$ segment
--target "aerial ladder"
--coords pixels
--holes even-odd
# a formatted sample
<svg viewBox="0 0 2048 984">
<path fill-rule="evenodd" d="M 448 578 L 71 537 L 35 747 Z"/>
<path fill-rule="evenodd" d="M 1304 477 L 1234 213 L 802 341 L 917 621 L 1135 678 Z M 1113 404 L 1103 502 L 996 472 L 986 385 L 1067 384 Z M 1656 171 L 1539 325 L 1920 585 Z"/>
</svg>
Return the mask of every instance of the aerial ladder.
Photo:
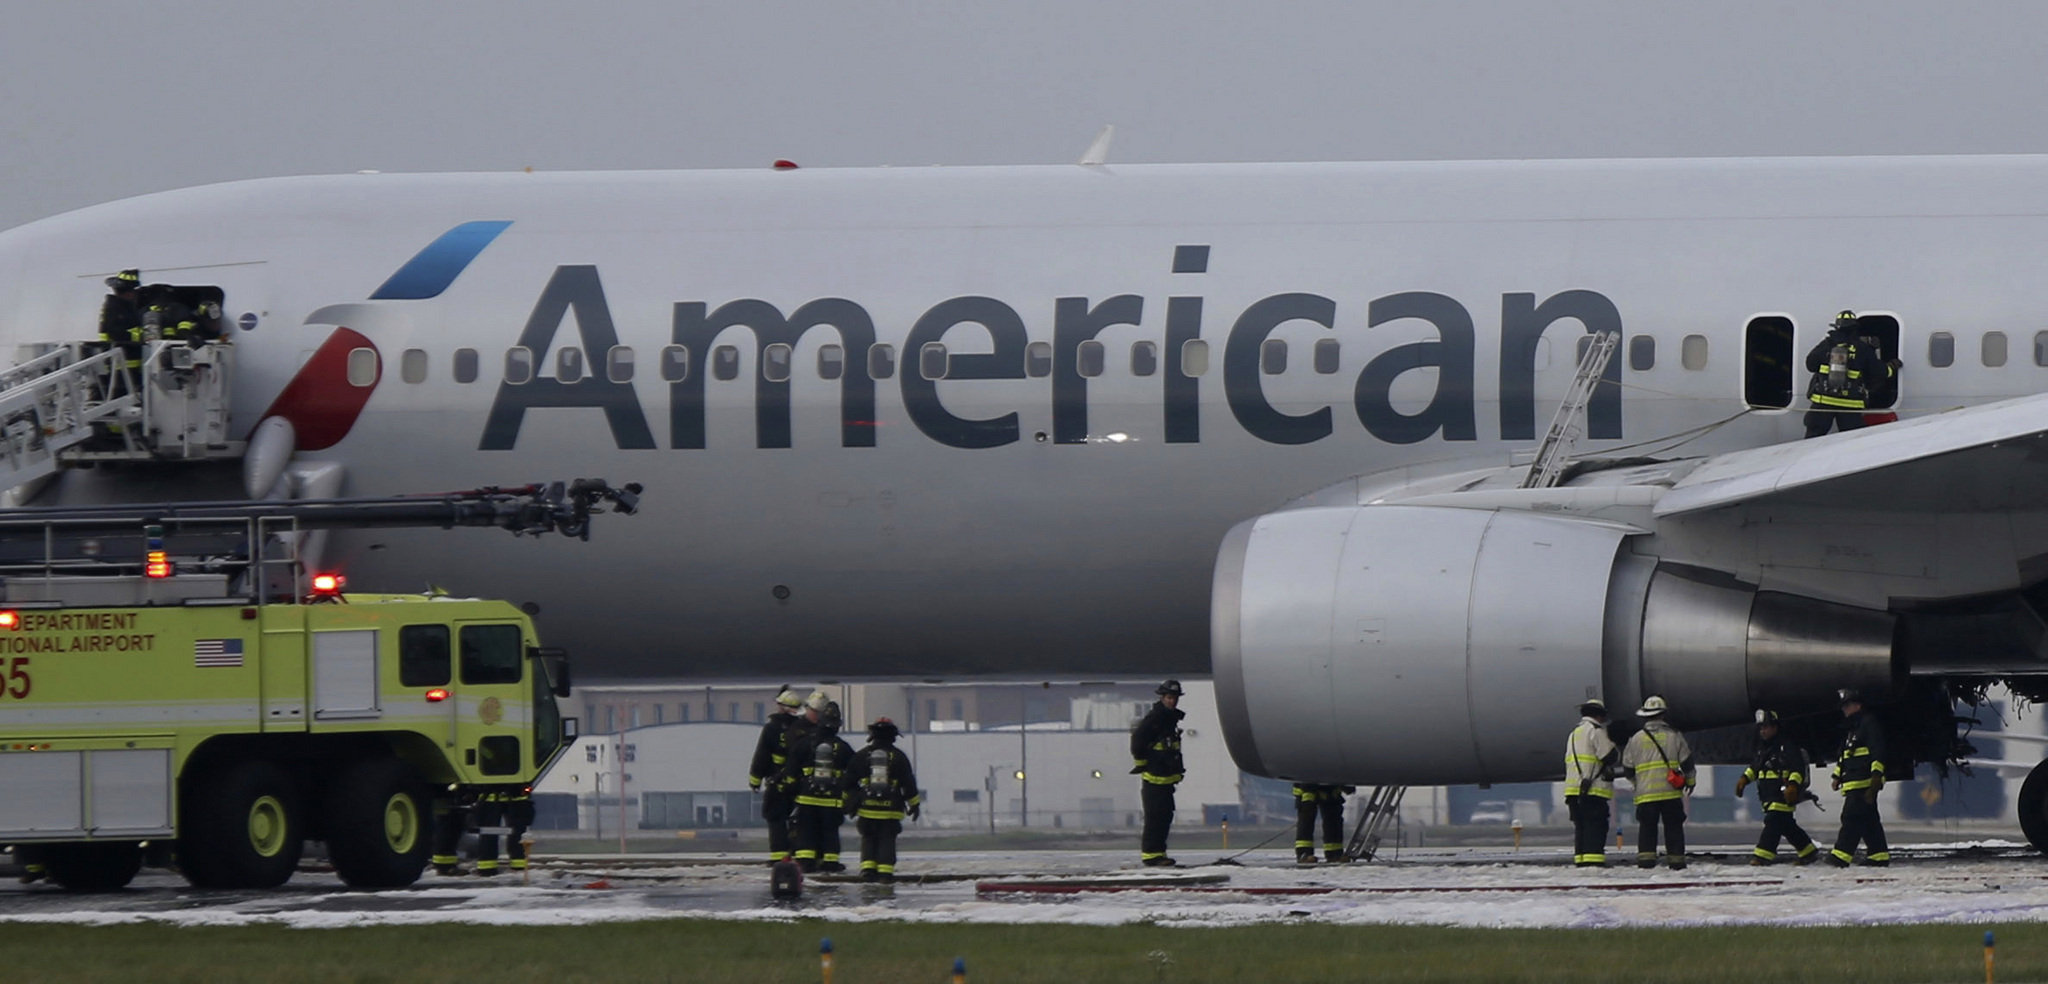
<svg viewBox="0 0 2048 984">
<path fill-rule="evenodd" d="M 61 603 L 66 606 L 184 604 L 231 597 L 259 605 L 305 598 L 311 573 L 297 549 L 307 531 L 351 529 L 495 527 L 520 535 L 557 534 L 587 540 L 595 513 L 636 513 L 642 487 L 636 483 L 615 487 L 599 478 L 423 495 L 326 499 L 154 503 L 0 509 L 0 604 L 16 607 Z"/>
<path fill-rule="evenodd" d="M 1591 399 L 1620 343 L 1620 332 L 1603 332 L 1592 335 L 1583 350 L 1572 382 L 1560 404 L 1520 487 L 1526 489 L 1553 488 L 1564 478 Z M 1373 860 L 1389 826 L 1397 821 L 1406 786 L 1379 786 L 1370 793 L 1346 847 L 1346 857 L 1352 860 Z"/>
<path fill-rule="evenodd" d="M 141 344 L 139 367 L 129 369 L 125 350 L 91 342 L 50 342 L 22 346 L 24 360 L 0 373 L 0 489 L 12 489 L 44 479 L 67 467 L 91 463 L 222 460 L 242 457 L 247 444 L 229 439 L 228 416 L 234 346 L 224 338 L 197 342 L 153 340 Z"/>
</svg>

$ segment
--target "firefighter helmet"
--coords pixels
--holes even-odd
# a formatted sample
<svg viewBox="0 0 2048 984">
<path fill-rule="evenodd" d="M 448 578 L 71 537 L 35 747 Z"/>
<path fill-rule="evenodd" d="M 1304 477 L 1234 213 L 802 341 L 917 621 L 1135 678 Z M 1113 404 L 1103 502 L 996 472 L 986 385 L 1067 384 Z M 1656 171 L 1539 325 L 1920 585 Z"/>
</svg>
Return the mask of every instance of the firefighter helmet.
<svg viewBox="0 0 2048 984">
<path fill-rule="evenodd" d="M 117 275 L 107 278 L 105 282 L 110 289 L 117 291 L 137 290 L 140 286 L 140 275 L 138 269 L 128 269 L 120 271 Z"/>
<path fill-rule="evenodd" d="M 808 709 L 822 714 L 831 702 L 823 690 L 814 690 L 803 702 L 803 706 Z"/>
<path fill-rule="evenodd" d="M 1863 696 L 1859 690 L 1852 688 L 1843 688 L 1838 691 L 1838 704 L 1845 707 L 1852 703 L 1863 704 Z"/>
<path fill-rule="evenodd" d="M 842 726 L 843 720 L 842 712 L 839 704 L 835 701 L 828 701 L 820 715 L 820 723 L 826 728 L 835 730 Z"/>
<path fill-rule="evenodd" d="M 1777 726 L 1781 720 L 1775 711 L 1760 709 L 1755 712 L 1754 719 L 1758 726 L 1768 725 Z"/>
<path fill-rule="evenodd" d="M 867 729 L 872 739 L 882 741 L 893 741 L 900 733 L 898 726 L 889 718 L 885 716 L 876 719 Z"/>
<path fill-rule="evenodd" d="M 1607 712 L 1603 701 L 1598 698 L 1589 698 L 1579 706 L 1579 713 L 1585 717 L 1605 717 Z"/>
<path fill-rule="evenodd" d="M 793 709 L 802 706 L 802 700 L 792 688 L 784 685 L 775 698 L 775 702 L 781 706 Z"/>
<path fill-rule="evenodd" d="M 1155 689 L 1155 693 L 1162 696 L 1173 696 L 1177 697 L 1183 695 L 1183 689 L 1179 681 L 1175 679 L 1167 679 Z"/>
<path fill-rule="evenodd" d="M 1854 327 L 1858 321 L 1858 317 L 1852 310 L 1841 310 L 1834 320 L 1834 328 L 1843 329 Z"/>
<path fill-rule="evenodd" d="M 1658 717 L 1664 714 L 1667 710 L 1666 702 L 1661 696 L 1653 695 L 1648 697 L 1638 710 L 1637 715 L 1645 718 Z"/>
</svg>

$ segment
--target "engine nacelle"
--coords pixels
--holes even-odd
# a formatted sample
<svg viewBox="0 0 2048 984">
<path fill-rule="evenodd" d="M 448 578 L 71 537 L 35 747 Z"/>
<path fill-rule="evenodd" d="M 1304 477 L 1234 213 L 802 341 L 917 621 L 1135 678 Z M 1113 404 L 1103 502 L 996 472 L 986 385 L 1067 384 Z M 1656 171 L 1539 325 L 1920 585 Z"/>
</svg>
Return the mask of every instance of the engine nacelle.
<svg viewBox="0 0 2048 984">
<path fill-rule="evenodd" d="M 1538 780 L 1562 773 L 1562 742 L 1577 703 L 1597 694 L 1624 716 L 1645 693 L 1665 695 L 1680 728 L 1740 724 L 1754 707 L 1823 702 L 1841 685 L 1885 692 L 1893 681 L 1892 616 L 1774 593 L 1625 551 L 1630 526 L 1528 512 L 1419 505 L 1377 505 L 1280 511 L 1238 525 L 1224 540 L 1215 569 L 1211 650 L 1222 724 L 1233 757 L 1248 771 L 1290 779 L 1392 784 L 1439 784 Z"/>
</svg>

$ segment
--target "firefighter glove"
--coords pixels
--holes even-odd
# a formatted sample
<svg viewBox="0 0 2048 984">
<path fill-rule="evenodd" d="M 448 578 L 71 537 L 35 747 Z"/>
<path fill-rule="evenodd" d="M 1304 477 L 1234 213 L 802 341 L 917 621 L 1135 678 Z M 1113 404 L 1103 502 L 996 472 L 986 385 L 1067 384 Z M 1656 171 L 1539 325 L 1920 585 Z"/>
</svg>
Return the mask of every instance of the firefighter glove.
<svg viewBox="0 0 2048 984">
<path fill-rule="evenodd" d="M 1749 778 L 1745 775 L 1737 778 L 1734 789 L 1735 795 L 1739 797 L 1743 794 L 1749 782 Z"/>
<path fill-rule="evenodd" d="M 750 790 L 758 792 L 761 789 L 762 783 L 760 778 L 750 776 L 748 782 Z"/>
<path fill-rule="evenodd" d="M 1871 788 L 1874 793 L 1881 790 L 1886 782 L 1883 773 L 1873 773 Z"/>
<path fill-rule="evenodd" d="M 1784 801 L 1795 805 L 1800 802 L 1800 798 L 1802 790 L 1799 784 L 1795 782 L 1787 782 L 1784 786 Z"/>
<path fill-rule="evenodd" d="M 908 819 L 915 821 L 919 819 L 921 815 L 921 805 L 913 805 L 908 808 L 907 813 Z"/>
</svg>

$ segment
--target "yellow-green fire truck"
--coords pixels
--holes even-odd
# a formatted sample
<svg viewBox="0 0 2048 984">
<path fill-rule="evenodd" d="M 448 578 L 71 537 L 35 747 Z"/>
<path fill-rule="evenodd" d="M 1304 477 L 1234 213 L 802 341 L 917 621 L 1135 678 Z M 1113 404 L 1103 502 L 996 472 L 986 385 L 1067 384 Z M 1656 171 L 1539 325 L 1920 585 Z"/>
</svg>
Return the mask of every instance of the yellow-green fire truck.
<svg viewBox="0 0 2048 984">
<path fill-rule="evenodd" d="M 455 494 L 437 499 L 357 500 L 73 511 L 14 510 L 0 515 L 0 546 L 42 529 L 46 543 L 78 543 L 91 560 L 46 550 L 41 573 L 0 559 L 0 697 L 0 840 L 68 889 L 103 890 L 127 884 L 148 854 L 175 864 L 197 887 L 252 888 L 279 886 L 296 870 L 306 840 L 322 841 L 339 876 L 355 887 L 398 887 L 414 882 L 428 861 L 436 810 L 531 786 L 574 733 L 554 702 L 569 686 L 566 654 L 541 647 L 528 613 L 506 602 L 425 596 L 343 594 L 323 581 L 319 591 L 294 561 L 263 557 L 308 529 L 406 525 L 495 525 L 526 533 L 587 534 L 589 514 L 603 501 L 631 513 L 639 488 L 581 484 Z M 228 543 L 240 523 L 243 543 L 267 543 L 255 560 L 231 547 L 206 559 L 163 547 L 180 541 Z M 292 592 L 274 591 L 278 565 L 291 569 Z"/>
</svg>

